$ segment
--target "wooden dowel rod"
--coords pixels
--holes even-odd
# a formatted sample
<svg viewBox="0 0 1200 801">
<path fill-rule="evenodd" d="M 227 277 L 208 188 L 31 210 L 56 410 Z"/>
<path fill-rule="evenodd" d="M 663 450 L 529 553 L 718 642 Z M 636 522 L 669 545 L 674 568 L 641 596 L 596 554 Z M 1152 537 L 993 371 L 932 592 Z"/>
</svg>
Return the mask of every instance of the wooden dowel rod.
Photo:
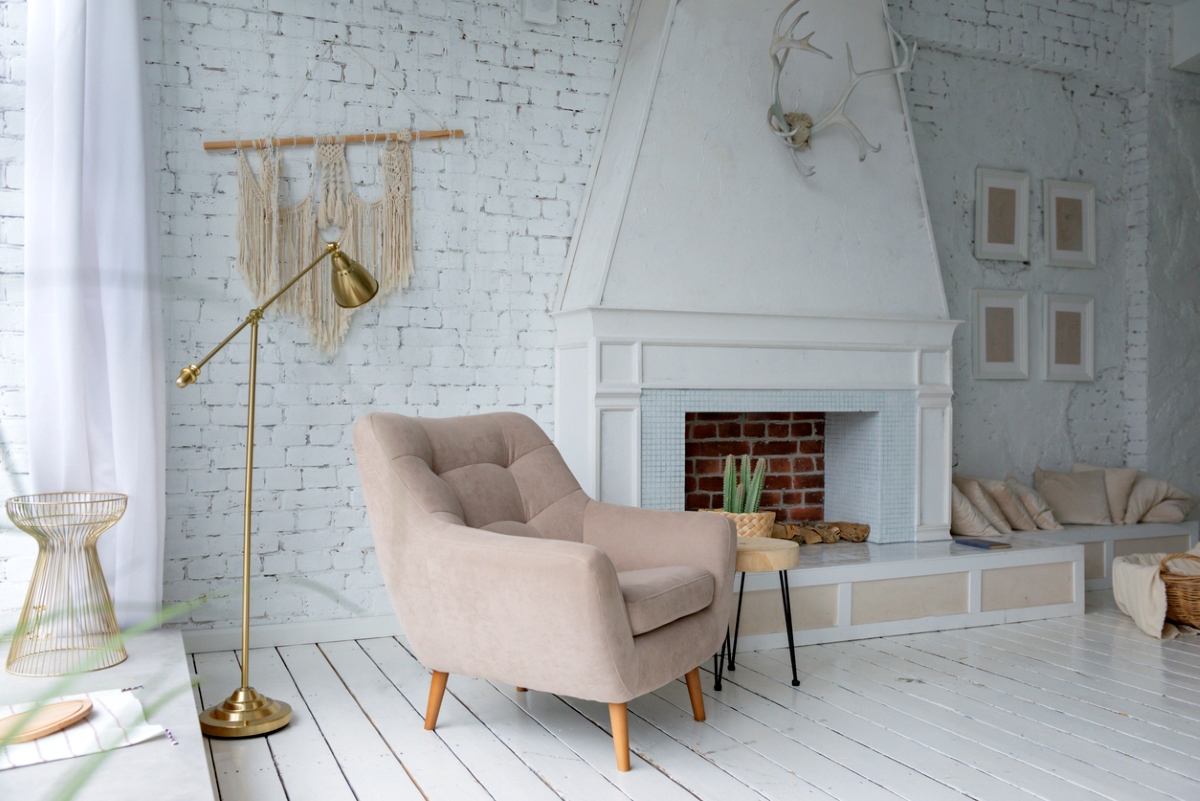
<svg viewBox="0 0 1200 801">
<path fill-rule="evenodd" d="M 401 133 L 369 133 L 338 136 L 308 137 L 282 137 L 270 139 L 208 141 L 203 143 L 203 150 L 214 150 L 235 149 L 241 147 L 263 147 L 269 144 L 279 147 L 313 145 L 319 142 L 354 143 L 371 143 L 397 140 L 401 138 Z M 460 129 L 441 130 L 411 131 L 411 140 L 451 138 L 461 138 L 465 136 L 464 131 Z"/>
</svg>

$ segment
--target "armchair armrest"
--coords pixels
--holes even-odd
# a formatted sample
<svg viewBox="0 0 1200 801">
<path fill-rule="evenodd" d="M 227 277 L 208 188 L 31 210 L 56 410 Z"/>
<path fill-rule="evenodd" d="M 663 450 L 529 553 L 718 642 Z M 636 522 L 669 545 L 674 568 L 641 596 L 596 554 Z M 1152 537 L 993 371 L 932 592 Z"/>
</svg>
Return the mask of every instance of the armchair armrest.
<svg viewBox="0 0 1200 801">
<path fill-rule="evenodd" d="M 717 651 L 728 627 L 733 597 L 733 578 L 736 561 L 736 525 L 725 516 L 695 512 L 672 512 L 611 505 L 592 501 L 584 509 L 583 542 L 604 550 L 618 572 L 658 567 L 691 566 L 708 570 L 714 578 L 713 601 L 708 607 L 668 625 L 639 636 L 634 643 L 639 653 L 654 654 L 654 662 L 662 672 L 643 676 L 645 689 L 660 686 L 662 682 L 688 671 Z"/>
<path fill-rule="evenodd" d="M 736 527 L 733 521 L 721 515 L 686 512 L 652 510 L 608 504 L 592 501 L 585 508 L 583 542 L 601 549 L 610 558 L 617 572 L 656 567 L 695 566 L 710 570 L 717 582 L 717 591 L 724 591 L 723 584 L 731 582 L 736 556 Z"/>
<path fill-rule="evenodd" d="M 627 613 L 612 563 L 599 548 L 576 542 L 510 536 L 443 522 L 423 537 L 429 596 L 414 620 L 403 621 L 420 660 L 430 669 L 497 680 L 531 688 L 610 702 L 616 697 L 629 697 L 628 688 L 636 683 L 637 671 Z"/>
</svg>

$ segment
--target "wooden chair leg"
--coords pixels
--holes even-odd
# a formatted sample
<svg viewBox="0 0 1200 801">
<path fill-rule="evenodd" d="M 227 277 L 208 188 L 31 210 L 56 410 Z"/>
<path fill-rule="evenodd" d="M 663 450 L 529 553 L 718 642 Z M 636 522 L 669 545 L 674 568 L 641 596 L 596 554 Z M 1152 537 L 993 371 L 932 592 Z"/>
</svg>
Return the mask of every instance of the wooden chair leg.
<svg viewBox="0 0 1200 801">
<path fill-rule="evenodd" d="M 444 672 L 434 671 L 432 677 L 424 727 L 426 731 L 435 728 L 448 678 L 448 673 Z"/>
<path fill-rule="evenodd" d="M 609 703 L 610 720 L 618 771 L 625 772 L 630 771 L 630 762 L 628 730 L 627 707 L 625 703 Z"/>
<path fill-rule="evenodd" d="M 698 666 L 687 673 L 685 677 L 695 721 L 702 721 L 706 719 Z"/>
</svg>

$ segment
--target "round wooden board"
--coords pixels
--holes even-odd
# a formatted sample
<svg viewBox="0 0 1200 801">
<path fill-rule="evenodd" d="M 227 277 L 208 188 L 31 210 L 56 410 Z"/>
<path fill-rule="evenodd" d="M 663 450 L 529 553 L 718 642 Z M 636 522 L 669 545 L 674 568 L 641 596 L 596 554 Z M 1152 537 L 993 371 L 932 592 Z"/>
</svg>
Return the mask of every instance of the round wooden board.
<svg viewBox="0 0 1200 801">
<path fill-rule="evenodd" d="M 797 567 L 799 562 L 799 546 L 795 541 L 758 537 L 737 537 L 736 572 L 776 572 Z"/>
<path fill-rule="evenodd" d="M 87 717 L 92 709 L 92 702 L 87 699 L 81 699 L 50 704 L 34 711 L 31 717 L 28 713 L 21 713 L 0 719 L 0 742 L 4 742 L 8 745 L 27 742 L 55 733 Z M 19 726 L 19 732 L 13 735 Z"/>
</svg>

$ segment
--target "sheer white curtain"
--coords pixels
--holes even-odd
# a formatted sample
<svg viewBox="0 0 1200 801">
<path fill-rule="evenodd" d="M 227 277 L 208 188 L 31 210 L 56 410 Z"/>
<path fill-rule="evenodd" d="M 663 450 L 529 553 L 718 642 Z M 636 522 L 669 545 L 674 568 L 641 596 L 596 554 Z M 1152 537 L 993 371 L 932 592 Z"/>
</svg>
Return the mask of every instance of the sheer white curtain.
<svg viewBox="0 0 1200 801">
<path fill-rule="evenodd" d="M 123 626 L 156 613 L 162 597 L 165 460 L 165 387 L 156 221 L 153 207 L 137 0 L 38 0 L 28 4 L 25 154 L 26 158 L 25 230 L 26 386 L 30 485 L 34 492 L 91 490 L 124 492 L 130 499 L 123 520 L 100 539 L 101 562 Z"/>
</svg>

